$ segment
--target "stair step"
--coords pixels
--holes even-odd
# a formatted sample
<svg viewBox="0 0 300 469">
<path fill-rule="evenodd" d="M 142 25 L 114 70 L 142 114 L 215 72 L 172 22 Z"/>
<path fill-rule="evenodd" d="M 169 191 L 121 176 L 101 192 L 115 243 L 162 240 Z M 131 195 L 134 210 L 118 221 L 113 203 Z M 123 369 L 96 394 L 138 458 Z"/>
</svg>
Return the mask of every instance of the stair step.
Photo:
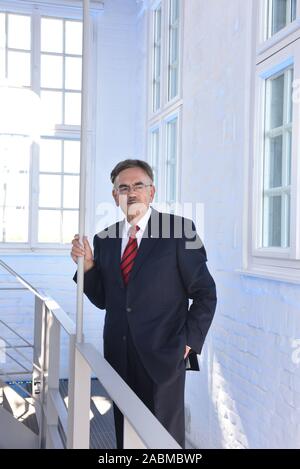
<svg viewBox="0 0 300 469">
<path fill-rule="evenodd" d="M 2 383 L 3 393 L 3 408 L 12 414 L 15 419 L 22 423 L 27 427 L 33 432 L 38 435 L 39 431 L 37 419 L 35 413 L 35 409 L 32 404 L 33 402 L 32 398 L 26 397 L 22 397 L 13 387 L 6 383 Z M 26 393 L 22 394 L 25 396 Z"/>
</svg>

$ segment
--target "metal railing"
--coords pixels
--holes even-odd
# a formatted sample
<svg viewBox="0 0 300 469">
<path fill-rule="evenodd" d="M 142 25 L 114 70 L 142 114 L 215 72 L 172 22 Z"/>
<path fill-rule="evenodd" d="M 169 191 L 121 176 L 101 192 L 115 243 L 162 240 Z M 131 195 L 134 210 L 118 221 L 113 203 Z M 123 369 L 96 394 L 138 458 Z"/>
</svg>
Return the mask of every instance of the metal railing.
<svg viewBox="0 0 300 469">
<path fill-rule="evenodd" d="M 116 404 L 124 415 L 124 448 L 157 448 L 180 449 L 178 444 L 149 410 L 98 351 L 94 346 L 88 343 L 76 343 L 76 328 L 74 323 L 64 310 L 51 298 L 41 293 L 31 285 L 0 259 L 0 265 L 28 290 L 35 295 L 34 334 L 32 373 L 32 384 L 33 402 L 39 426 L 39 440 L 41 448 L 64 448 L 59 428 L 59 423 L 66 436 L 67 448 L 89 448 L 90 442 L 90 414 L 91 380 L 92 374 L 96 376 L 111 398 Z M 60 346 L 60 337 L 62 329 L 66 332 L 69 343 L 69 365 L 68 408 L 59 392 Z M 27 346 L 33 346 L 28 342 Z"/>
</svg>

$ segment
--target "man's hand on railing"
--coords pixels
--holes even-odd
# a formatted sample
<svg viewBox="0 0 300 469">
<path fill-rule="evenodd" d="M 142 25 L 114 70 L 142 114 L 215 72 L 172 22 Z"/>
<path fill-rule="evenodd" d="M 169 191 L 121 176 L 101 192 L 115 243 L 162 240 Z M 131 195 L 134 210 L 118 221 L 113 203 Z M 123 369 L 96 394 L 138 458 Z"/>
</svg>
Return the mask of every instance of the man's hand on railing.
<svg viewBox="0 0 300 469">
<path fill-rule="evenodd" d="M 72 241 L 72 245 L 71 256 L 74 262 L 77 264 L 78 260 L 79 257 L 84 256 L 84 271 L 85 273 L 89 270 L 93 268 L 95 264 L 94 261 L 92 251 L 86 236 L 83 239 L 83 247 L 82 245 L 79 241 L 79 236 L 77 233 Z"/>
</svg>

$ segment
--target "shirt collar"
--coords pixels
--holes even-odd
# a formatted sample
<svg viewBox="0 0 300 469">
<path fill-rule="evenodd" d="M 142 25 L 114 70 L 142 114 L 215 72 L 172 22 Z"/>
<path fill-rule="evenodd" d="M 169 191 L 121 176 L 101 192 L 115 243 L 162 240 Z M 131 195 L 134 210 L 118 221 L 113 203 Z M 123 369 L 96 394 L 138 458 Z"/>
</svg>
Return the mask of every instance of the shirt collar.
<svg viewBox="0 0 300 469">
<path fill-rule="evenodd" d="M 137 224 L 140 229 L 139 232 L 140 230 L 142 235 L 146 228 L 146 227 L 152 212 L 150 205 L 147 211 L 144 215 L 138 222 Z M 126 236 L 128 236 L 129 229 L 130 229 L 132 225 L 129 223 L 128 222 L 126 218 L 124 218 L 124 229 L 123 234 Z"/>
</svg>

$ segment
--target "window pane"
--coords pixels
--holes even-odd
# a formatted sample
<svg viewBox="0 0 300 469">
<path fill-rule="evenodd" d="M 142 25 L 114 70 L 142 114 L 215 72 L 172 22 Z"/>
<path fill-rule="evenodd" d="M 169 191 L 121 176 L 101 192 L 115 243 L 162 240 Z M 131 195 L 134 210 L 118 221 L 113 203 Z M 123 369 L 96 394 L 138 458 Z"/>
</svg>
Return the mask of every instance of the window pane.
<svg viewBox="0 0 300 469">
<path fill-rule="evenodd" d="M 160 108 L 160 87 L 161 65 L 161 6 L 155 10 L 154 15 L 154 48 L 153 71 L 153 110 L 154 112 Z"/>
<path fill-rule="evenodd" d="M 151 150 L 150 154 L 151 160 L 151 166 L 153 170 L 154 182 L 155 185 L 157 190 L 156 191 L 155 198 L 156 202 L 158 198 L 158 192 L 159 170 L 159 129 L 157 129 L 151 133 Z"/>
<path fill-rule="evenodd" d="M 48 88 L 63 88 L 63 56 L 48 55 L 42 54 L 41 59 L 41 87 Z"/>
<path fill-rule="evenodd" d="M 48 208 L 57 208 L 61 207 L 61 176 L 57 175 L 45 175 L 41 174 L 39 178 L 39 207 Z"/>
<path fill-rule="evenodd" d="M 64 141 L 64 172 L 79 173 L 80 171 L 80 142 L 78 141 Z"/>
<path fill-rule="evenodd" d="M 271 36 L 279 31 L 288 25 L 288 24 L 296 19 L 297 11 L 297 0 L 269 0 L 270 29 L 269 36 Z"/>
<path fill-rule="evenodd" d="M 178 56 L 179 36 L 179 32 L 177 27 L 171 29 L 170 40 L 170 60 L 172 64 L 178 60 Z"/>
<path fill-rule="evenodd" d="M 72 240 L 74 236 L 74 234 L 78 232 L 78 211 L 63 211 L 63 238 L 62 242 L 65 243 L 71 243 Z"/>
<path fill-rule="evenodd" d="M 273 8 L 272 9 L 272 34 L 274 34 L 286 26 L 287 22 L 287 10 L 288 4 L 290 0 L 273 0 L 272 3 Z"/>
<path fill-rule="evenodd" d="M 291 13 L 291 19 L 293 22 L 296 18 L 297 14 L 297 0 L 292 0 Z"/>
<path fill-rule="evenodd" d="M 177 140 L 177 118 L 167 124 L 167 166 L 166 170 L 167 174 L 167 179 L 166 181 L 167 185 L 166 189 L 167 197 L 167 202 L 172 202 L 176 201 L 177 193 Z"/>
<path fill-rule="evenodd" d="M 26 138 L 13 137 L 8 138 L 0 138 L 0 233 L 0 242 L 26 242 L 28 239 L 28 216 L 29 194 L 29 170 L 30 148 L 30 143 Z"/>
<path fill-rule="evenodd" d="M 81 93 L 67 93 L 69 92 L 65 93 L 65 124 L 70 125 L 80 125 L 81 123 Z"/>
<path fill-rule="evenodd" d="M 294 74 L 294 70 L 292 69 L 291 68 L 288 72 L 287 76 L 288 78 L 288 87 L 289 91 L 288 92 L 288 104 L 287 102 L 288 110 L 288 122 L 291 123 L 293 119 L 293 88 Z"/>
<path fill-rule="evenodd" d="M 64 208 L 78 208 L 79 204 L 79 176 L 64 176 L 64 195 L 63 204 Z"/>
<path fill-rule="evenodd" d="M 57 243 L 61 242 L 61 212 L 55 210 L 49 211 L 51 210 L 39 210 L 39 216 L 38 241 L 41 242 L 53 243 Z"/>
<path fill-rule="evenodd" d="M 289 247 L 290 245 L 290 194 L 285 194 L 284 199 L 285 203 L 286 217 L 286 227 L 287 225 L 286 239 L 284 245 L 284 247 Z"/>
<path fill-rule="evenodd" d="M 160 82 L 156 82 L 154 88 L 154 100 L 153 111 L 157 111 L 160 107 Z"/>
<path fill-rule="evenodd" d="M 278 136 L 270 139 L 270 154 L 269 183 L 270 188 L 282 186 L 282 136 Z"/>
<path fill-rule="evenodd" d="M 286 176 L 287 181 L 287 185 L 290 185 L 291 183 L 291 169 L 292 151 L 292 132 L 288 132 L 287 135 L 287 178 Z"/>
<path fill-rule="evenodd" d="M 81 90 L 81 82 L 82 72 L 81 68 L 82 66 L 82 62 L 81 58 L 70 57 L 66 57 L 65 60 L 65 88 L 68 89 Z"/>
<path fill-rule="evenodd" d="M 41 172 L 61 172 L 62 170 L 61 158 L 62 148 L 62 142 L 59 140 L 45 139 L 40 140 L 40 168 L 39 168 Z"/>
<path fill-rule="evenodd" d="M 3 48 L 2 50 L 0 45 L 0 79 L 0 80 L 4 80 L 6 75 L 5 57 L 5 51 Z"/>
<path fill-rule="evenodd" d="M 31 46 L 31 20 L 30 16 L 10 14 L 8 14 L 8 47 L 11 48 L 30 50 Z"/>
<path fill-rule="evenodd" d="M 63 20 L 58 19 L 46 18 L 41 18 L 41 50 L 44 52 L 52 52 L 63 53 Z"/>
<path fill-rule="evenodd" d="M 5 15 L 4 13 L 0 13 L 0 48 L 4 48 L 5 46 L 6 37 L 5 26 Z"/>
<path fill-rule="evenodd" d="M 178 0 L 171 0 L 170 5 L 169 32 L 169 49 L 168 53 L 169 55 L 168 62 L 169 66 L 168 77 L 168 100 L 173 99 L 178 93 L 178 72 L 179 50 L 179 26 L 178 22 L 179 18 L 179 4 Z"/>
<path fill-rule="evenodd" d="M 0 207 L 0 214 L 1 212 L 0 221 L 0 241 L 3 242 L 28 242 L 28 207 L 25 208 L 21 207 L 12 207 L 8 206 L 6 207 Z"/>
<path fill-rule="evenodd" d="M 271 95 L 270 100 L 270 127 L 271 129 L 282 126 L 283 122 L 284 88 L 284 73 L 276 78 L 270 80 L 271 87 L 270 91 Z"/>
<path fill-rule="evenodd" d="M 55 125 L 62 123 L 62 93 L 55 91 L 41 91 L 41 100 L 42 104 L 43 120 L 48 127 L 51 128 L 55 127 Z"/>
<path fill-rule="evenodd" d="M 67 54 L 73 54 L 82 55 L 82 23 L 77 21 L 66 21 L 65 27 L 66 29 L 66 41 L 65 50 Z"/>
<path fill-rule="evenodd" d="M 5 43 L 6 39 L 5 24 L 5 14 L 1 13 L 0 14 L 0 78 L 1 80 L 5 78 L 6 71 L 5 68 Z"/>
<path fill-rule="evenodd" d="M 174 22 L 179 18 L 179 0 L 172 0 L 170 1 L 171 11 L 171 21 Z"/>
<path fill-rule="evenodd" d="M 281 247 L 281 218 L 282 216 L 281 211 L 282 203 L 281 196 L 273 196 L 269 197 L 265 197 L 265 204 L 264 208 L 265 214 L 266 229 L 264 231 L 264 247 Z"/>
<path fill-rule="evenodd" d="M 19 84 L 21 86 L 30 86 L 31 81 L 30 60 L 31 57 L 29 52 L 24 52 L 8 51 L 8 79 L 15 83 Z"/>
<path fill-rule="evenodd" d="M 178 93 L 178 69 L 177 67 L 175 68 L 171 68 L 169 74 L 169 99 L 173 99 Z"/>
</svg>

